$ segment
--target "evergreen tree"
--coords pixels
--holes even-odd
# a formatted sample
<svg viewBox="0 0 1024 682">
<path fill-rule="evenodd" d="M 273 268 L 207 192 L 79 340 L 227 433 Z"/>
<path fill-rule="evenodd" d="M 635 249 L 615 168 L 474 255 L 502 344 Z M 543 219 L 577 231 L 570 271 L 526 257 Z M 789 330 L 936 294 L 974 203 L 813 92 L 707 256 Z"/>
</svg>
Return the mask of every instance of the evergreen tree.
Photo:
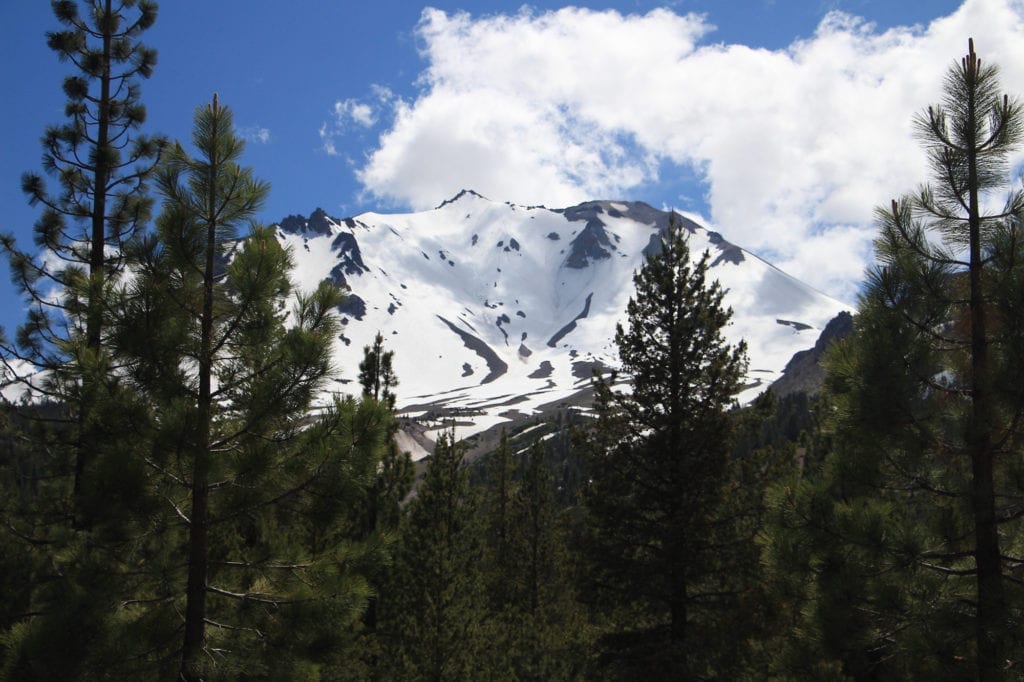
<svg viewBox="0 0 1024 682">
<path fill-rule="evenodd" d="M 41 204 L 45 211 L 35 226 L 35 243 L 62 265 L 55 269 L 15 249 L 11 237 L 4 240 L 16 281 L 33 303 L 33 312 L 20 337 L 28 360 L 49 367 L 52 334 L 70 317 L 91 351 L 96 352 L 102 344 L 106 278 L 119 271 L 123 261 L 122 247 L 149 218 L 152 202 L 146 186 L 163 142 L 137 133 L 147 115 L 140 99 L 139 79 L 149 78 L 156 63 L 156 51 L 138 42 L 139 35 L 155 23 L 158 4 L 149 0 L 88 0 L 84 17 L 73 0 L 52 0 L 53 13 L 65 29 L 47 34 L 48 45 L 62 62 L 70 62 L 80 72 L 64 79 L 68 123 L 48 128 L 42 140 L 44 170 L 59 180 L 60 193 L 49 192 L 41 175 L 26 172 L 22 187 L 33 205 Z M 55 284 L 69 293 L 62 303 L 52 303 L 49 288 Z"/>
<path fill-rule="evenodd" d="M 399 427 L 397 420 L 392 419 L 388 427 L 388 443 L 378 471 L 370 501 L 366 508 L 367 514 L 365 525 L 367 532 L 376 531 L 393 532 L 398 528 L 401 512 L 401 504 L 411 490 L 415 479 L 415 469 L 409 453 L 401 451 L 396 440 Z M 393 413 L 396 399 L 394 389 L 399 383 L 392 366 L 394 351 L 385 351 L 383 347 L 383 336 L 378 333 L 372 346 L 364 346 L 364 358 L 360 363 L 360 381 L 363 399 L 377 402 Z"/>
<path fill-rule="evenodd" d="M 822 467 L 785 493 L 772 493 L 788 533 L 773 541 L 775 555 L 793 559 L 806 552 L 802 574 L 815 589 L 804 610 L 818 614 L 807 627 L 823 652 L 840 663 L 844 673 L 873 677 L 998 680 L 1021 665 L 1024 652 L 1017 630 L 1023 596 L 1015 573 L 1020 564 L 1020 511 L 1024 496 L 1021 462 L 1024 363 L 1022 249 L 1017 226 L 1024 210 L 1024 191 L 1010 191 L 1003 209 L 985 212 L 994 193 L 1007 190 L 1007 156 L 1021 141 L 1021 105 L 1000 94 L 996 67 L 982 65 L 970 42 L 968 53 L 947 75 L 942 105 L 930 107 L 916 122 L 934 171 L 934 183 L 878 212 L 877 264 L 869 271 L 853 336 L 831 354 L 827 387 L 830 391 L 832 451 Z"/>
<path fill-rule="evenodd" d="M 516 532 L 513 506 L 518 488 L 516 461 L 511 449 L 507 431 L 502 428 L 497 448 L 486 456 L 484 463 L 484 480 L 480 488 L 482 526 L 484 545 L 482 573 L 487 596 L 487 614 L 483 633 L 489 643 L 487 664 L 493 675 L 514 680 L 515 660 L 523 656 L 524 636 L 521 598 L 523 597 L 521 572 L 515 561 L 513 541 Z"/>
<path fill-rule="evenodd" d="M 555 506 L 553 476 L 546 462 L 545 447 L 536 441 L 530 449 L 522 468 L 522 478 L 510 497 L 506 559 L 509 567 L 499 574 L 506 582 L 503 591 L 508 596 L 503 606 L 505 618 L 513 623 L 512 668 L 518 680 L 576 679 L 580 677 L 585 659 L 584 652 L 589 630 L 573 583 L 565 528 Z"/>
<path fill-rule="evenodd" d="M 633 678 L 643 675 L 689 679 L 715 674 L 716 656 L 724 654 L 724 643 L 705 638 L 714 611 L 730 606 L 736 591 L 728 584 L 733 568 L 720 558 L 723 549 L 736 544 L 734 519 L 725 506 L 731 426 L 727 410 L 733 401 L 746 365 L 744 345 L 730 346 L 721 337 L 732 313 L 722 305 L 723 292 L 717 282 L 708 283 L 709 254 L 692 264 L 683 228 L 673 219 L 657 254 L 650 256 L 634 278 L 636 293 L 627 306 L 627 327 L 619 326 L 615 337 L 623 371 L 632 384 L 631 391 L 615 391 L 612 381 L 596 381 L 597 425 L 587 444 L 591 482 L 584 499 L 591 528 L 587 548 L 594 561 L 588 598 L 605 602 L 616 609 L 611 629 L 602 639 L 604 673 L 612 677 Z"/>
<path fill-rule="evenodd" d="M 781 679 L 843 680 L 850 679 L 912 679 L 916 676 L 908 669 L 899 675 L 890 652 L 879 646 L 865 611 L 880 597 L 886 581 L 870 582 L 873 540 L 886 529 L 885 508 L 837 504 L 852 492 L 837 481 L 830 424 L 824 425 L 823 430 L 790 446 L 790 470 L 766 490 L 767 522 L 761 541 L 765 584 L 772 616 L 760 636 L 764 669 Z M 816 411 L 830 415 L 832 402 L 827 395 Z M 863 523 L 864 533 L 852 534 L 855 524 L 870 518 L 874 523 Z M 890 566 L 875 565 L 881 575 L 891 575 Z"/>
<path fill-rule="evenodd" d="M 514 601 L 506 589 L 511 581 L 508 572 L 511 567 L 512 508 L 513 499 L 517 489 L 516 478 L 516 463 L 511 451 L 506 430 L 502 428 L 498 446 L 487 458 L 487 485 L 485 489 L 484 504 L 486 535 L 492 569 L 492 583 L 488 591 L 492 598 L 492 608 L 498 611 L 502 610 Z"/>
<path fill-rule="evenodd" d="M 403 526 L 392 579 L 384 592 L 385 646 L 384 662 L 389 665 L 387 679 L 444 680 L 477 680 L 486 674 L 481 628 L 486 606 L 481 570 L 482 532 L 476 517 L 478 507 L 469 488 L 461 447 L 456 443 L 452 429 L 440 436 L 427 466 L 425 477 L 409 507 L 407 522 Z"/>
<path fill-rule="evenodd" d="M 149 219 L 152 203 L 147 186 L 164 141 L 138 133 L 147 116 L 140 98 L 139 81 L 152 75 L 157 53 L 139 42 L 139 36 L 156 22 L 157 4 L 149 0 L 89 0 L 80 14 L 79 3 L 69 0 L 52 0 L 53 13 L 64 28 L 47 34 L 48 45 L 62 62 L 70 62 L 77 71 L 64 79 L 67 123 L 49 127 L 42 138 L 44 171 L 58 180 L 60 191 L 51 191 L 40 174 L 26 172 L 21 182 L 30 203 L 44 208 L 34 228 L 36 246 L 43 250 L 38 259 L 16 246 L 12 236 L 4 236 L 0 242 L 9 259 L 13 280 L 31 304 L 28 319 L 19 329 L 15 345 L 3 340 L 2 351 L 14 378 L 68 406 L 68 418 L 78 425 L 66 434 L 75 441 L 74 491 L 81 498 L 89 463 L 96 455 L 93 448 L 106 436 L 101 421 L 89 413 L 93 403 L 101 400 L 107 366 L 102 356 L 106 320 L 110 313 L 110 289 L 123 269 L 123 247 Z M 45 382 L 36 381 L 32 372 L 44 370 Z"/>
<path fill-rule="evenodd" d="M 393 351 L 385 351 L 383 347 L 383 338 L 379 331 L 375 337 L 373 345 L 364 347 L 364 357 L 359 366 L 359 379 L 363 394 L 387 405 L 390 409 L 394 409 L 396 397 L 394 391 L 398 383 L 393 367 Z"/>
<path fill-rule="evenodd" d="M 331 643 L 357 621 L 369 596 L 374 544 L 357 541 L 350 507 L 364 503 L 378 463 L 391 414 L 372 401 L 337 401 L 316 419 L 308 415 L 331 370 L 330 348 L 338 327 L 333 311 L 341 296 L 328 282 L 309 294 L 293 294 L 288 276 L 292 261 L 270 230 L 255 226 L 240 236 L 269 189 L 238 163 L 244 144 L 234 134 L 231 113 L 214 97 L 212 104 L 196 110 L 193 142 L 199 156 L 193 158 L 179 144 L 170 150 L 157 178 L 164 203 L 156 235 L 132 251 L 135 278 L 124 290 L 116 337 L 117 356 L 130 382 L 153 409 L 148 427 L 149 463 L 155 485 L 178 520 L 163 539 L 188 557 L 184 577 L 172 563 L 146 602 L 179 608 L 184 618 L 179 663 L 182 679 L 237 675 L 305 677 L 330 656 Z"/>
<path fill-rule="evenodd" d="M 397 440 L 399 425 L 393 414 L 396 397 L 393 390 L 398 383 L 392 367 L 393 351 L 383 351 L 383 336 L 378 333 L 372 346 L 364 346 L 364 358 L 360 365 L 360 380 L 364 401 L 371 401 L 387 409 L 392 416 L 387 428 L 387 439 L 366 504 L 354 512 L 359 538 L 373 538 L 385 548 L 386 558 L 371 577 L 375 592 L 369 600 L 362 622 L 363 627 L 356 642 L 357 652 L 355 657 L 360 665 L 353 665 L 353 660 L 346 661 L 344 667 L 344 679 L 365 679 L 375 676 L 380 663 L 381 643 L 378 636 L 380 592 L 390 581 L 394 544 L 403 515 L 402 504 L 412 490 L 416 477 L 415 468 L 409 453 L 401 450 Z"/>
<path fill-rule="evenodd" d="M 152 202 L 146 186 L 164 141 L 139 134 L 146 117 L 138 82 L 151 76 L 157 54 L 138 40 L 156 19 L 157 3 L 146 0 L 73 2 L 65 0 L 50 3 L 63 29 L 46 34 L 49 47 L 76 70 L 64 80 L 67 122 L 47 128 L 43 137 L 43 170 L 59 184 L 51 190 L 40 174 L 26 173 L 21 184 L 31 203 L 44 209 L 34 228 L 38 257 L 19 247 L 10 235 L 0 238 L 15 284 L 29 303 L 29 314 L 12 343 L 0 333 L 0 349 L 6 378 L 48 402 L 18 406 L 12 453 L 16 470 L 12 488 L 4 488 L 3 530 L 26 582 L 18 586 L 24 605 L 2 622 L 4 667 L 10 677 L 68 679 L 107 675 L 120 654 L 110 636 L 116 625 L 111 608 L 126 593 L 119 567 L 146 518 L 152 498 L 142 492 L 143 464 L 133 458 L 133 428 L 142 411 L 132 393 L 116 380 L 108 353 L 109 321 L 118 308 L 113 291 L 123 271 L 124 247 L 148 221 Z M 53 655 L 52 641 L 63 641 L 60 655 Z"/>
</svg>

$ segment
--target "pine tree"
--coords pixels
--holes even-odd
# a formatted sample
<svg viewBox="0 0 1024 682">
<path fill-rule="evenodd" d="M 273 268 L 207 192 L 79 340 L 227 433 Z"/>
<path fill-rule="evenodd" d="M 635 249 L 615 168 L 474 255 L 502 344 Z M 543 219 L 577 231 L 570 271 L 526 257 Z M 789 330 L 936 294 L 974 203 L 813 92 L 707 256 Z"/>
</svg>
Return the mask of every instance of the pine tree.
<svg viewBox="0 0 1024 682">
<path fill-rule="evenodd" d="M 19 328 L 15 344 L 2 341 L 2 352 L 14 379 L 68 406 L 68 418 L 78 426 L 67 434 L 75 442 L 73 486 L 77 497 L 83 496 L 87 472 L 96 445 L 106 436 L 101 420 L 88 413 L 92 404 L 103 399 L 105 363 L 102 354 L 106 322 L 111 310 L 110 288 L 123 270 L 124 246 L 149 220 L 152 203 L 147 184 L 164 142 L 138 133 L 147 116 L 140 98 L 139 80 L 151 77 L 157 53 L 137 40 L 156 20 L 158 5 L 150 0 L 88 0 L 84 17 L 73 0 L 55 0 L 50 4 L 63 30 L 47 33 L 47 43 L 62 62 L 70 62 L 78 72 L 64 79 L 66 124 L 48 127 L 42 139 L 44 171 L 58 180 L 60 191 L 51 191 L 40 174 L 25 173 L 21 184 L 31 204 L 44 207 L 34 229 L 35 244 L 43 251 L 38 259 L 16 246 L 13 236 L 4 236 L 0 242 L 10 262 L 13 279 L 31 306 L 27 322 Z M 42 382 L 33 374 L 45 369 Z"/>
<path fill-rule="evenodd" d="M 523 657 L 524 641 L 524 620 L 522 615 L 523 575 L 515 560 L 514 537 L 519 529 L 515 528 L 514 504 L 518 487 L 516 459 L 512 452 L 507 431 L 502 428 L 496 448 L 483 459 L 483 480 L 475 487 L 479 493 L 481 526 L 483 534 L 483 551 L 481 570 L 487 598 L 486 605 L 487 613 L 482 634 L 490 644 L 486 664 L 494 677 L 515 679 L 516 659 Z"/>
<path fill-rule="evenodd" d="M 627 307 L 627 327 L 619 326 L 615 338 L 624 375 L 631 382 L 631 391 L 616 391 L 611 381 L 596 381 L 597 425 L 587 444 L 591 482 L 584 499 L 591 527 L 588 550 L 594 560 L 589 599 L 606 602 L 617 609 L 612 629 L 603 639 L 603 665 L 612 677 L 648 675 L 686 679 L 705 676 L 722 644 L 702 639 L 713 612 L 728 605 L 733 593 L 727 582 L 731 568 L 718 559 L 721 549 L 735 542 L 733 522 L 722 506 L 729 474 L 730 418 L 726 412 L 732 404 L 745 368 L 745 346 L 729 346 L 721 336 L 732 312 L 723 306 L 721 286 L 708 282 L 709 254 L 692 264 L 684 231 L 673 219 L 657 254 L 650 256 L 634 278 L 636 293 Z"/>
<path fill-rule="evenodd" d="M 1022 141 L 1022 105 L 999 93 L 998 69 L 981 64 L 970 41 L 968 54 L 947 73 L 942 104 L 931 107 L 915 121 L 933 169 L 935 183 L 878 211 L 877 263 L 869 272 L 853 334 L 830 358 L 828 383 L 831 405 L 832 452 L 820 470 L 784 497 L 775 492 L 776 504 L 788 518 L 792 539 L 817 535 L 821 543 L 809 556 L 805 574 L 818 587 L 807 608 L 822 615 L 809 629 L 848 674 L 926 678 L 998 680 L 1023 663 L 1022 643 L 1015 630 L 1024 597 L 1015 574 L 1020 564 L 1020 512 L 1024 497 L 1021 474 L 1024 351 L 1021 265 L 1024 254 L 1017 227 L 1024 211 L 1024 191 L 1009 191 L 1003 209 L 985 212 L 995 193 L 1005 191 L 1009 180 L 1008 156 Z M 839 576 L 858 589 L 839 588 Z M 827 635 L 845 629 L 856 637 Z M 838 640 L 846 639 L 845 650 L 835 650 Z"/>
<path fill-rule="evenodd" d="M 375 337 L 373 345 L 364 347 L 364 357 L 359 366 L 359 379 L 363 394 L 383 403 L 394 410 L 396 397 L 394 391 L 398 383 L 393 367 L 393 359 L 394 351 L 385 351 L 383 347 L 383 336 L 378 332 Z"/>
<path fill-rule="evenodd" d="M 486 459 L 487 479 L 483 503 L 485 515 L 486 536 L 492 570 L 492 585 L 487 589 L 492 598 L 492 609 L 501 611 L 515 600 L 509 594 L 510 577 L 507 573 L 511 567 L 512 505 L 517 488 L 516 475 L 516 463 L 511 451 L 506 430 L 502 428 L 498 446 Z"/>
<path fill-rule="evenodd" d="M 234 135 L 231 113 L 214 97 L 212 104 L 196 110 L 193 141 L 199 156 L 193 157 L 179 145 L 170 150 L 157 178 L 164 204 L 155 237 L 144 241 L 131 253 L 135 278 L 124 288 L 114 344 L 126 377 L 153 411 L 147 435 L 153 484 L 165 498 L 164 512 L 178 516 L 178 525 L 165 520 L 166 541 L 187 556 L 186 576 L 170 565 L 149 603 L 180 608 L 184 620 L 178 665 L 182 679 L 237 675 L 308 676 L 318 659 L 329 658 L 330 643 L 359 619 L 366 604 L 375 548 L 356 539 L 351 508 L 364 503 L 379 461 L 391 414 L 372 401 L 336 401 L 315 419 L 309 413 L 331 370 L 330 348 L 338 327 L 334 312 L 341 295 L 327 282 L 308 294 L 293 293 L 288 275 L 293 262 L 272 231 L 250 223 L 269 188 L 238 163 L 244 143 Z"/>
<path fill-rule="evenodd" d="M 862 504 L 836 503 L 856 496 L 853 489 L 841 483 L 837 476 L 832 429 L 826 417 L 820 431 L 809 438 L 806 434 L 790 448 L 790 471 L 769 487 L 764 495 L 768 518 L 761 539 L 765 589 L 771 605 L 771 618 L 759 637 L 763 650 L 763 668 L 778 678 L 829 680 L 862 679 L 906 679 L 947 677 L 934 670 L 901 670 L 888 649 L 879 646 L 876 632 L 866 615 L 890 584 L 889 580 L 871 581 L 871 575 L 891 576 L 891 567 L 876 562 L 877 534 L 889 530 L 886 508 Z M 830 416 L 833 405 L 827 394 L 815 412 Z M 862 525 L 863 533 L 852 532 Z"/>
<path fill-rule="evenodd" d="M 412 489 L 415 478 L 415 469 L 408 452 L 401 451 L 396 440 L 400 425 L 393 418 L 388 427 L 388 444 L 377 474 L 373 492 L 367 511 L 366 527 L 368 531 L 394 532 L 398 527 L 401 514 L 401 504 Z M 393 389 L 399 384 L 393 368 L 394 351 L 384 351 L 383 337 L 378 333 L 372 346 L 364 346 L 364 358 L 360 365 L 360 381 L 363 399 L 376 401 L 393 413 L 395 408 L 396 396 Z"/>
<path fill-rule="evenodd" d="M 389 584 L 395 543 L 403 516 L 403 504 L 414 486 L 416 475 L 410 453 L 400 450 L 397 439 L 399 425 L 393 414 L 396 397 L 394 391 L 398 383 L 392 367 L 393 351 L 384 351 L 382 335 L 378 333 L 372 346 L 364 346 L 364 358 L 360 365 L 360 381 L 363 401 L 370 401 L 386 408 L 391 416 L 387 429 L 387 441 L 365 505 L 356 511 L 356 527 L 360 538 L 371 538 L 382 547 L 387 559 L 371 577 L 375 592 L 370 598 L 362 622 L 363 627 L 356 645 L 358 651 L 357 658 L 364 667 L 357 667 L 351 659 L 345 662 L 344 679 L 365 679 L 374 676 L 380 662 L 381 643 L 378 635 L 381 589 Z"/>
<path fill-rule="evenodd" d="M 943 104 L 931 107 L 916 121 L 933 169 L 936 183 L 878 213 L 882 232 L 875 245 L 880 267 L 870 272 L 864 304 L 866 324 L 876 315 L 896 329 L 896 339 L 911 361 L 889 381 L 902 380 L 889 397 L 904 413 L 903 434 L 913 434 L 914 443 L 897 442 L 900 461 L 921 488 L 941 491 L 930 504 L 939 503 L 956 522 L 929 552 L 929 564 L 955 575 L 973 575 L 976 582 L 976 662 L 979 679 L 999 679 L 1006 664 L 1009 606 L 1005 576 L 1012 567 L 1000 546 L 1018 534 L 999 527 L 1012 519 L 1022 491 L 1015 483 L 1021 433 L 1014 427 L 1024 407 L 1020 390 L 1021 340 L 1007 333 L 1020 325 L 1019 310 L 999 304 L 1020 296 L 1011 288 L 1003 291 L 998 284 L 1019 277 L 1021 250 L 1016 225 L 1024 210 L 1024 191 L 1012 191 L 1003 209 L 986 215 L 982 203 L 992 192 L 1005 190 L 1008 177 L 1007 157 L 1024 135 L 1024 109 L 1000 93 L 996 67 L 982 66 L 970 42 L 967 56 L 947 74 Z M 896 425 L 883 421 L 874 426 L 880 436 Z M 852 400 L 881 399 L 867 391 Z M 880 333 L 861 324 L 862 337 Z M 854 367 L 837 367 L 841 377 Z"/>
<path fill-rule="evenodd" d="M 967 331 L 962 336 L 942 334 L 933 341 L 941 347 L 953 336 L 957 345 L 966 350 L 969 368 L 961 374 L 951 394 L 966 388 L 970 395 L 964 440 L 971 465 L 970 492 L 977 591 L 977 660 L 980 679 L 995 679 L 1006 658 L 1003 640 L 1008 614 L 999 537 L 995 461 L 1007 435 L 998 399 L 1009 390 L 1011 414 L 1020 414 L 1019 388 L 995 382 L 1019 355 L 1000 356 L 1004 348 L 999 330 L 992 328 L 988 313 L 993 297 L 987 290 L 986 266 L 1015 265 L 1019 257 L 1015 221 L 1024 211 L 1024 192 L 1014 191 L 1003 210 L 994 215 L 984 215 L 981 204 L 987 192 L 1005 187 L 1008 155 L 1024 136 L 1024 110 L 999 92 L 996 67 L 982 67 L 970 41 L 968 55 L 948 74 L 943 105 L 931 107 L 918 123 L 938 184 L 902 207 L 895 203 L 889 216 L 882 216 L 883 234 L 877 245 L 880 256 L 890 269 L 879 274 L 878 282 L 888 301 L 899 308 L 907 291 L 897 292 L 897 288 L 935 285 L 938 279 L 948 279 L 952 268 L 962 265 L 967 269 L 967 287 L 949 296 L 939 296 L 938 309 L 928 310 L 923 320 L 912 312 L 909 317 L 918 324 L 940 321 L 929 315 L 939 311 L 953 312 L 954 300 L 967 295 L 966 311 Z M 953 248 L 931 247 L 920 224 L 911 220 L 914 212 L 930 223 L 926 229 L 936 232 Z M 959 261 L 953 249 L 967 248 L 968 262 Z M 1010 351 L 1018 351 L 1021 342 L 1011 340 Z"/>
<path fill-rule="evenodd" d="M 47 33 L 48 45 L 63 62 L 71 62 L 80 73 L 64 79 L 68 123 L 48 128 L 43 138 L 45 172 L 57 178 L 62 188 L 58 195 L 50 192 L 40 174 L 25 173 L 22 187 L 33 205 L 42 205 L 45 209 L 35 228 L 36 244 L 65 265 L 55 270 L 14 249 L 11 238 L 4 239 L 16 281 L 33 302 L 35 309 L 21 336 L 29 361 L 48 367 L 48 333 L 60 328 L 67 315 L 80 324 L 86 346 L 94 352 L 102 346 L 105 280 L 119 271 L 123 261 L 122 247 L 148 219 L 152 204 L 146 185 L 164 142 L 137 133 L 147 115 L 140 99 L 139 79 L 149 78 L 156 63 L 156 51 L 138 42 L 138 36 L 155 23 L 158 5 L 150 0 L 89 0 L 84 18 L 73 0 L 54 0 L 50 5 L 65 30 Z M 53 283 L 67 290 L 69 295 L 63 304 L 52 304 L 48 289 Z"/>
<path fill-rule="evenodd" d="M 546 448 L 538 441 L 531 446 L 522 467 L 522 477 L 511 496 L 506 557 L 509 566 L 502 573 L 507 583 L 503 590 L 509 597 L 503 606 L 514 625 L 513 669 L 518 680 L 577 679 L 582 671 L 588 628 L 573 582 L 564 523 L 555 506 L 553 475 L 546 461 Z"/>
<path fill-rule="evenodd" d="M 44 209 L 34 228 L 38 256 L 19 247 L 11 235 L 0 238 L 14 281 L 29 305 L 28 317 L 13 342 L 0 337 L 0 349 L 7 381 L 17 382 L 42 401 L 18 407 L 15 451 L 19 469 L 14 490 L 4 489 L 3 531 L 18 550 L 19 572 L 30 580 L 20 588 L 27 603 L 11 622 L 3 621 L 5 668 L 12 677 L 73 678 L 103 675 L 120 654 L 110 638 L 117 626 L 112 607 L 127 592 L 119 570 L 135 536 L 145 524 L 151 499 L 142 489 L 144 464 L 133 457 L 133 428 L 143 410 L 113 374 L 108 348 L 110 318 L 118 308 L 113 291 L 123 271 L 125 246 L 148 221 L 152 203 L 146 186 L 164 141 L 140 134 L 145 115 L 138 82 L 151 76 L 157 54 L 138 39 L 156 21 L 157 5 L 149 0 L 118 2 L 93 0 L 85 3 L 58 1 L 50 3 L 63 29 L 46 34 L 49 47 L 76 70 L 64 80 L 66 123 L 48 127 L 42 139 L 44 173 L 54 178 L 59 188 L 51 190 L 40 174 L 26 172 L 21 182 L 31 204 Z M 52 651 L 53 640 L 64 642 L 59 656 Z"/>
<path fill-rule="evenodd" d="M 440 435 L 427 467 L 425 477 L 410 505 L 407 521 L 403 528 L 392 578 L 383 595 L 383 616 L 385 620 L 385 660 L 392 679 L 461 680 L 481 679 L 484 656 L 481 628 L 486 606 L 480 565 L 482 554 L 482 532 L 476 517 L 477 504 L 469 488 L 461 447 L 455 440 L 453 430 Z"/>
</svg>

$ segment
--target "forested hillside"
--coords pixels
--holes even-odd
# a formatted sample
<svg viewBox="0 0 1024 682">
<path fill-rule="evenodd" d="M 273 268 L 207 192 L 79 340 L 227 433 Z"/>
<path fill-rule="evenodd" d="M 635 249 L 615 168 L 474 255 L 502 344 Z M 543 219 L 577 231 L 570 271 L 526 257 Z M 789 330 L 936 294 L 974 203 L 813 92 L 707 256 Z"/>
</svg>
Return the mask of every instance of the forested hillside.
<svg viewBox="0 0 1024 682">
<path fill-rule="evenodd" d="M 819 349 L 825 384 L 813 397 L 800 385 L 738 405 L 748 362 L 745 343 L 725 338 L 732 316 L 708 253 L 691 259 L 688 229 L 674 220 L 647 254 L 613 340 L 618 368 L 592 377 L 593 411 L 570 410 L 501 436 L 496 449 L 469 463 L 456 424 L 446 425 L 418 478 L 412 458 L 397 446 L 395 348 L 380 334 L 364 349 L 353 394 L 317 402 L 336 373 L 330 350 L 340 332 L 338 306 L 346 293 L 328 280 L 304 290 L 295 286 L 293 254 L 254 219 L 271 188 L 249 167 L 228 106 L 216 96 L 195 108 L 191 141 L 146 135 L 141 85 L 156 65 L 156 53 L 140 41 L 158 15 L 152 0 L 53 1 L 57 29 L 47 43 L 68 66 L 66 121 L 44 130 L 42 175 L 26 173 L 22 189 L 39 211 L 34 250 L 6 235 L 0 242 L 29 313 L 23 325 L 0 339 L 6 395 L 0 414 L 0 678 L 11 680 L 173 679 L 448 680 L 1008 680 L 1023 677 L 1024 457 L 1024 191 L 1011 182 L 1007 158 L 1024 136 L 1023 105 L 1002 92 L 997 71 L 970 50 L 947 72 L 943 100 L 923 110 L 914 123 L 933 170 L 930 183 L 877 209 L 876 252 L 849 335 Z"/>
</svg>

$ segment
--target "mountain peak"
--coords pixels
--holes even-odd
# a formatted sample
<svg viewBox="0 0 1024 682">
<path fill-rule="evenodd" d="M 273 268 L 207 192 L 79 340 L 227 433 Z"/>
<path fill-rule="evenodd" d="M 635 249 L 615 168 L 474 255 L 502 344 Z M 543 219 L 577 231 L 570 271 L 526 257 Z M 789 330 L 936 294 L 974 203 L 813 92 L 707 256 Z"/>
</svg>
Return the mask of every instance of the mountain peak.
<svg viewBox="0 0 1024 682">
<path fill-rule="evenodd" d="M 290 215 L 280 221 L 279 228 L 286 233 L 298 235 L 307 234 L 326 236 L 332 235 L 332 227 L 342 221 L 331 217 L 319 206 L 307 218 L 300 215 Z"/>
<path fill-rule="evenodd" d="M 455 205 L 459 208 L 397 214 L 368 213 L 338 221 L 319 210 L 305 218 L 291 216 L 283 221 L 278 236 L 291 250 L 297 263 L 292 275 L 299 289 L 310 290 L 327 277 L 347 289 L 348 304 L 341 312 L 341 334 L 334 350 L 334 364 L 340 368 L 337 390 L 349 391 L 357 378 L 361 351 L 380 331 L 395 354 L 400 414 L 415 420 L 457 419 L 461 437 L 568 404 L 587 410 L 591 399 L 578 395 L 589 387 L 593 367 L 616 367 L 618 359 L 612 339 L 634 291 L 632 277 L 673 219 L 689 231 L 691 256 L 696 261 L 706 249 L 716 254 L 707 277 L 719 281 L 735 314 L 727 335 L 730 342 L 747 341 L 751 368 L 740 400 L 749 400 L 778 376 L 794 353 L 812 347 L 820 330 L 844 307 L 686 218 L 636 201 L 589 201 L 569 208 L 553 209 L 497 203 L 472 190 L 463 190 L 437 208 Z"/>
<path fill-rule="evenodd" d="M 442 208 L 447 205 L 452 204 L 462 199 L 470 197 L 490 201 L 487 198 L 473 190 L 469 189 L 461 189 L 456 195 L 444 201 L 435 208 L 435 210 Z"/>
</svg>

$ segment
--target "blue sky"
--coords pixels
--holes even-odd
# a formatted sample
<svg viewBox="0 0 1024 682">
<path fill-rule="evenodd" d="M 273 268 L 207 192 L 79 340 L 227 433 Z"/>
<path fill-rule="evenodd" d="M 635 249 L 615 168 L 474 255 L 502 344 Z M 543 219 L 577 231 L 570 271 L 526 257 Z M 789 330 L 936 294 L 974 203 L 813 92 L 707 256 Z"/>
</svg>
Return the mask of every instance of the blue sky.
<svg viewBox="0 0 1024 682">
<path fill-rule="evenodd" d="M 428 208 L 468 186 L 498 201 L 563 206 L 590 198 L 635 199 L 691 211 L 711 227 L 840 299 L 851 301 L 871 248 L 871 208 L 927 179 L 924 161 L 909 134 L 910 117 L 936 99 L 942 74 L 974 35 L 982 57 L 1002 64 L 1007 91 L 1024 94 L 1024 3 L 1020 0 L 749 0 L 614 1 L 575 5 L 467 0 L 420 5 L 406 0 L 346 1 L 164 0 L 157 23 L 142 39 L 160 53 L 154 77 L 142 84 L 150 132 L 188 140 L 193 110 L 217 92 L 249 143 L 244 161 L 273 186 L 261 219 L 267 222 L 320 207 L 337 216 Z M 20 174 L 40 169 L 39 137 L 46 125 L 62 121 L 61 79 L 68 71 L 45 46 L 44 32 L 57 28 L 47 3 L 40 0 L 4 0 L 0 5 L 0 25 L 10 28 L 0 46 L 0 88 L 7 101 L 0 111 L 0 228 L 28 246 L 37 210 L 29 207 L 20 191 Z M 0 323 L 9 329 L 21 318 L 21 306 L 4 274 L 0 284 Z"/>
</svg>

